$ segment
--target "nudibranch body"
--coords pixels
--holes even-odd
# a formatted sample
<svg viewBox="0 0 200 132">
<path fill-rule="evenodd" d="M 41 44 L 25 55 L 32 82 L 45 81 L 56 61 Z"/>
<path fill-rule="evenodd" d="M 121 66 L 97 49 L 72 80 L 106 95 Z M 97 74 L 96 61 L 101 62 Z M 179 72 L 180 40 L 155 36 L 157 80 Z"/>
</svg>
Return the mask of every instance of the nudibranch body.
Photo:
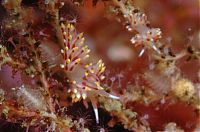
<svg viewBox="0 0 200 132">
<path fill-rule="evenodd" d="M 96 63 L 95 64 L 91 63 L 87 64 L 84 64 L 84 60 L 89 57 L 89 53 L 90 51 L 86 45 L 84 45 L 84 38 L 82 33 L 78 34 L 76 33 L 75 28 L 72 24 L 68 24 L 66 27 L 62 22 L 61 26 L 61 30 L 62 30 L 64 44 L 65 48 L 61 50 L 62 55 L 63 53 L 64 64 L 60 64 L 61 68 L 65 69 L 66 72 L 70 72 L 74 70 L 75 67 L 79 65 L 83 66 L 84 72 L 84 74 L 80 81 L 78 82 L 74 80 L 70 81 L 72 82 L 72 87 L 74 87 L 67 92 L 72 93 L 72 101 L 75 102 L 80 101 L 81 99 L 85 100 L 88 99 L 91 101 L 94 111 L 96 119 L 96 122 L 99 123 L 98 109 L 97 106 L 97 96 L 105 96 L 114 99 L 118 99 L 120 98 L 116 96 L 106 92 L 104 88 L 101 85 L 101 81 L 105 78 L 104 73 L 104 72 L 106 68 L 102 60 L 100 60 Z"/>
</svg>

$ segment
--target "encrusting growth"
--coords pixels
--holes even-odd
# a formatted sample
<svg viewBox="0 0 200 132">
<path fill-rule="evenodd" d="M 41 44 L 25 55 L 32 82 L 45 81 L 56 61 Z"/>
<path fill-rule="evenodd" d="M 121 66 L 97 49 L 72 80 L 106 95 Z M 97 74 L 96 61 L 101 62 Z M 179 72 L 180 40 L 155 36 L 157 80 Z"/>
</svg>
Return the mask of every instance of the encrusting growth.
<svg viewBox="0 0 200 132">
<path fill-rule="evenodd" d="M 1 66 L 7 63 L 8 62 L 10 62 L 12 60 L 9 55 L 6 48 L 2 45 L 0 43 L 0 69 L 1 71 Z"/>
<path fill-rule="evenodd" d="M 173 87 L 173 92 L 175 95 L 176 96 L 182 100 L 184 101 L 188 101 L 195 97 L 194 95 L 195 93 L 195 88 L 192 82 L 186 79 L 185 79 L 182 78 L 178 80 L 174 82 Z"/>
</svg>

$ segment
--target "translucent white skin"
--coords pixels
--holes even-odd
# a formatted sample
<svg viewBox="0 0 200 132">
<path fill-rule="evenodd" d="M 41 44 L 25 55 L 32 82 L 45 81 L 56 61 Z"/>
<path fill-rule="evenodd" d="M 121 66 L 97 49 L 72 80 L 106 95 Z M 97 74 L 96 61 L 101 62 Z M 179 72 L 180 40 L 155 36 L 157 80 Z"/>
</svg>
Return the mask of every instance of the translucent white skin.
<svg viewBox="0 0 200 132">
<path fill-rule="evenodd" d="M 80 98 L 82 97 L 84 99 L 89 98 L 91 101 L 94 113 L 95 113 L 96 122 L 98 125 L 99 121 L 99 117 L 97 105 L 96 99 L 95 99 L 96 97 L 94 96 L 95 94 L 103 96 L 114 99 L 118 99 L 119 101 L 120 97 L 113 95 L 108 93 L 103 90 L 103 89 L 105 89 L 100 86 L 99 85 L 99 90 L 94 90 L 88 91 L 82 88 L 85 87 L 81 84 L 80 84 L 75 85 L 79 87 L 79 88 L 75 90 L 74 90 L 76 94 L 77 95 L 83 95 L 81 96 L 78 96 Z M 84 98 L 83 96 L 84 95 Z"/>
<path fill-rule="evenodd" d="M 99 122 L 99 118 L 98 109 L 96 103 L 95 103 L 92 101 L 91 100 L 93 108 L 95 115 L 97 125 Z M 102 92 L 106 95 L 109 95 L 107 96 L 113 99 L 119 99 L 119 97 L 109 94 L 107 92 L 103 91 Z M 104 92 L 105 92 L 105 93 L 104 93 Z"/>
</svg>

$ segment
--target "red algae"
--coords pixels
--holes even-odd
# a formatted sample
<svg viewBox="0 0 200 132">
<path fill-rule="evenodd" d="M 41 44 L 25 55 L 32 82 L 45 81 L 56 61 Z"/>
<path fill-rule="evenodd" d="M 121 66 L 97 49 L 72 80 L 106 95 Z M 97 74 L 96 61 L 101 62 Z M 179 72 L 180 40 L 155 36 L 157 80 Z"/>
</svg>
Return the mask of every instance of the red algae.
<svg viewBox="0 0 200 132">
<path fill-rule="evenodd" d="M 147 105 L 140 103 L 128 103 L 127 106 L 138 113 L 138 117 L 136 117 L 140 120 L 146 115 L 148 115 L 148 118 L 146 120 L 149 124 L 151 128 L 152 131 L 162 131 L 167 123 L 169 122 L 173 122 L 175 123 L 183 129 L 184 131 L 189 132 L 194 130 L 198 121 L 199 117 L 199 115 L 193 106 L 187 104 L 183 102 L 173 102 L 175 101 L 171 99 L 167 99 L 165 103 L 163 104 L 162 105 L 161 101 L 156 101 L 151 103 Z"/>
</svg>

